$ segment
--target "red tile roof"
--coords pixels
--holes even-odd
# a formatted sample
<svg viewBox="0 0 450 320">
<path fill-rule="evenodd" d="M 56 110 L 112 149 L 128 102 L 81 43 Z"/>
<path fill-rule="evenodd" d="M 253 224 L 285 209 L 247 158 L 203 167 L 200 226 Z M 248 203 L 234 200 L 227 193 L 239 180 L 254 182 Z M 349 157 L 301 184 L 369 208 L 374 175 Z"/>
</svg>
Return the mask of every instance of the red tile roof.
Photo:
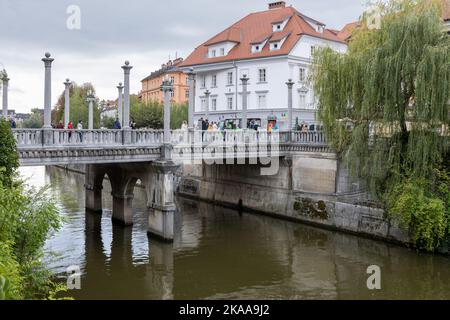
<svg viewBox="0 0 450 320">
<path fill-rule="evenodd" d="M 354 22 L 346 24 L 343 29 L 337 33 L 337 35 L 340 39 L 344 41 L 348 41 L 350 38 L 353 32 L 356 28 L 360 27 L 360 22 Z"/>
<path fill-rule="evenodd" d="M 305 35 L 343 43 L 344 41 L 331 31 L 326 28 L 323 33 L 317 32 L 305 19 L 310 19 L 291 7 L 284 7 L 250 14 L 227 29 L 196 48 L 192 54 L 179 66 L 182 67 L 212 63 L 264 57 L 285 55 L 289 54 L 301 37 Z M 208 50 L 208 45 L 216 44 L 225 41 L 232 41 L 238 44 L 229 52 L 227 56 L 211 58 L 207 58 Z M 261 52 L 252 53 L 251 48 L 251 44 L 260 43 L 269 37 L 277 39 L 283 35 L 285 36 L 291 34 L 287 38 L 280 50 L 269 51 L 269 44 L 265 45 Z M 289 18 L 289 21 L 282 32 L 273 33 L 273 24 Z"/>
<path fill-rule="evenodd" d="M 449 21 L 450 19 L 450 0 L 443 0 L 444 4 L 443 5 L 443 17 L 444 21 Z"/>
</svg>

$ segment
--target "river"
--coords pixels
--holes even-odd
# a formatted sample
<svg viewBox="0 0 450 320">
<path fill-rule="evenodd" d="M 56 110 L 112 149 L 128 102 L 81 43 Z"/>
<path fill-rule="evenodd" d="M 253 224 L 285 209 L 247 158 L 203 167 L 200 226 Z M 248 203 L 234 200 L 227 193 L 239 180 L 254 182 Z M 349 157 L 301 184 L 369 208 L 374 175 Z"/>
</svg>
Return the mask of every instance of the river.
<svg viewBox="0 0 450 320">
<path fill-rule="evenodd" d="M 134 226 L 129 228 L 115 227 L 111 221 L 111 190 L 108 182 L 104 182 L 103 199 L 103 215 L 86 213 L 84 206 L 84 176 L 53 167 L 29 167 L 20 169 L 20 175 L 27 180 L 29 185 L 40 187 L 48 184 L 60 211 L 66 220 L 62 229 L 48 240 L 45 246 L 45 265 L 56 274 L 59 281 L 66 282 L 66 271 L 69 266 L 78 266 L 81 270 L 81 290 L 70 290 L 68 294 L 76 299 L 450 299 L 450 257 L 421 253 L 405 248 L 341 233 L 328 231 L 268 217 L 238 212 L 195 201 L 177 198 L 177 204 L 181 213 L 177 214 L 175 244 L 161 243 L 147 237 L 146 203 L 144 190 L 136 187 L 134 202 Z M 367 268 L 372 265 L 381 267 L 381 290 L 368 290 L 367 285 Z"/>
</svg>

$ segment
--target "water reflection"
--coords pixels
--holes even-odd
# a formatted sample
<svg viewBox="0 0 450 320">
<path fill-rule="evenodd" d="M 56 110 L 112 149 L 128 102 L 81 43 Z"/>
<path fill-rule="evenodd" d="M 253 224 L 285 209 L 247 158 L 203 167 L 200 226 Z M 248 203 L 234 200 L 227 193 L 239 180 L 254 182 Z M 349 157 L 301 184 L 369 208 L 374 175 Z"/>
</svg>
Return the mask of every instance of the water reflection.
<svg viewBox="0 0 450 320">
<path fill-rule="evenodd" d="M 318 229 L 265 217 L 245 214 L 195 201 L 176 199 L 181 212 L 176 219 L 176 234 L 174 244 L 165 244 L 148 239 L 146 232 L 147 224 L 145 191 L 136 187 L 134 205 L 134 226 L 126 228 L 114 226 L 111 222 L 111 191 L 108 183 L 104 183 L 103 215 L 86 213 L 84 207 L 84 176 L 52 167 L 20 169 L 24 176 L 34 175 L 29 181 L 34 185 L 42 185 L 44 181 L 52 183 L 52 191 L 58 200 L 61 211 L 68 219 L 62 230 L 51 238 L 46 245 L 47 264 L 64 279 L 65 269 L 71 265 L 79 265 L 82 269 L 82 290 L 69 293 L 79 299 L 324 299 L 450 299 L 450 259 L 446 257 L 420 254 L 410 250 L 348 235 Z M 376 264 L 382 268 L 382 290 L 375 292 L 367 290 L 367 266 Z"/>
</svg>

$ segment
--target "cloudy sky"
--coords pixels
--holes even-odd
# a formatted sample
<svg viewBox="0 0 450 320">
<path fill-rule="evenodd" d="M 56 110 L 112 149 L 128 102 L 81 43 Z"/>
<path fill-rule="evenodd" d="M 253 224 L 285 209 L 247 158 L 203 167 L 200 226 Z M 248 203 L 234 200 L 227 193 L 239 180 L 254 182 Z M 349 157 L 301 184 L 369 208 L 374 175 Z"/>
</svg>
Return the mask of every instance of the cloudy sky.
<svg viewBox="0 0 450 320">
<path fill-rule="evenodd" d="M 116 85 L 123 80 L 122 67 L 125 60 L 129 60 L 133 66 L 131 80 L 132 92 L 137 93 L 140 89 L 140 80 L 159 67 L 171 57 L 180 56 L 185 57 L 197 46 L 251 12 L 266 10 L 269 0 L 130 0 L 126 1 L 112 0 L 0 0 L 0 68 L 5 68 L 11 79 L 10 83 L 9 106 L 17 112 L 29 112 L 31 108 L 43 107 L 43 65 L 41 59 L 46 51 L 50 52 L 55 60 L 53 64 L 53 103 L 64 89 L 63 81 L 68 78 L 78 83 L 90 82 L 95 86 L 99 99 L 115 99 L 117 92 Z M 287 0 L 287 4 L 292 5 L 301 12 L 325 23 L 330 28 L 340 29 L 346 23 L 356 20 L 365 7 L 366 0 Z M 69 29 L 66 21 L 73 16 L 66 11 L 74 4 L 80 9 L 80 29 Z"/>
</svg>

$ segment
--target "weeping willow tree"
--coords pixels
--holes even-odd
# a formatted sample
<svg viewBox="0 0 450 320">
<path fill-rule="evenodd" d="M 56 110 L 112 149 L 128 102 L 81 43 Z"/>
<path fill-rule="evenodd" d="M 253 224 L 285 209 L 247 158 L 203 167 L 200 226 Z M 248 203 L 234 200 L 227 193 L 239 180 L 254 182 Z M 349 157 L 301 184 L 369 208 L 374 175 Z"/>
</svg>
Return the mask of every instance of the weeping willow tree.
<svg viewBox="0 0 450 320">
<path fill-rule="evenodd" d="M 449 37 L 443 30 L 441 1 L 425 0 L 393 0 L 376 5 L 382 19 L 379 28 L 372 28 L 365 23 L 365 17 L 361 18 L 360 27 L 353 33 L 347 53 L 341 54 L 327 48 L 316 51 L 312 73 L 312 80 L 319 106 L 318 113 L 330 141 L 345 160 L 352 175 L 366 180 L 368 189 L 379 200 L 387 200 L 389 192 L 407 179 L 429 179 L 446 156 L 449 141 L 450 43 Z M 409 228 L 414 227 L 415 212 L 409 212 L 409 219 L 404 219 Z M 450 225 L 450 219 L 440 223 L 439 237 L 443 236 L 446 224 Z M 449 198 L 443 213 L 449 215 Z M 437 243 L 432 241 L 425 245 L 430 248 Z M 424 183 L 424 189 L 432 187 Z M 417 241 L 422 237 L 416 234 Z"/>
</svg>

